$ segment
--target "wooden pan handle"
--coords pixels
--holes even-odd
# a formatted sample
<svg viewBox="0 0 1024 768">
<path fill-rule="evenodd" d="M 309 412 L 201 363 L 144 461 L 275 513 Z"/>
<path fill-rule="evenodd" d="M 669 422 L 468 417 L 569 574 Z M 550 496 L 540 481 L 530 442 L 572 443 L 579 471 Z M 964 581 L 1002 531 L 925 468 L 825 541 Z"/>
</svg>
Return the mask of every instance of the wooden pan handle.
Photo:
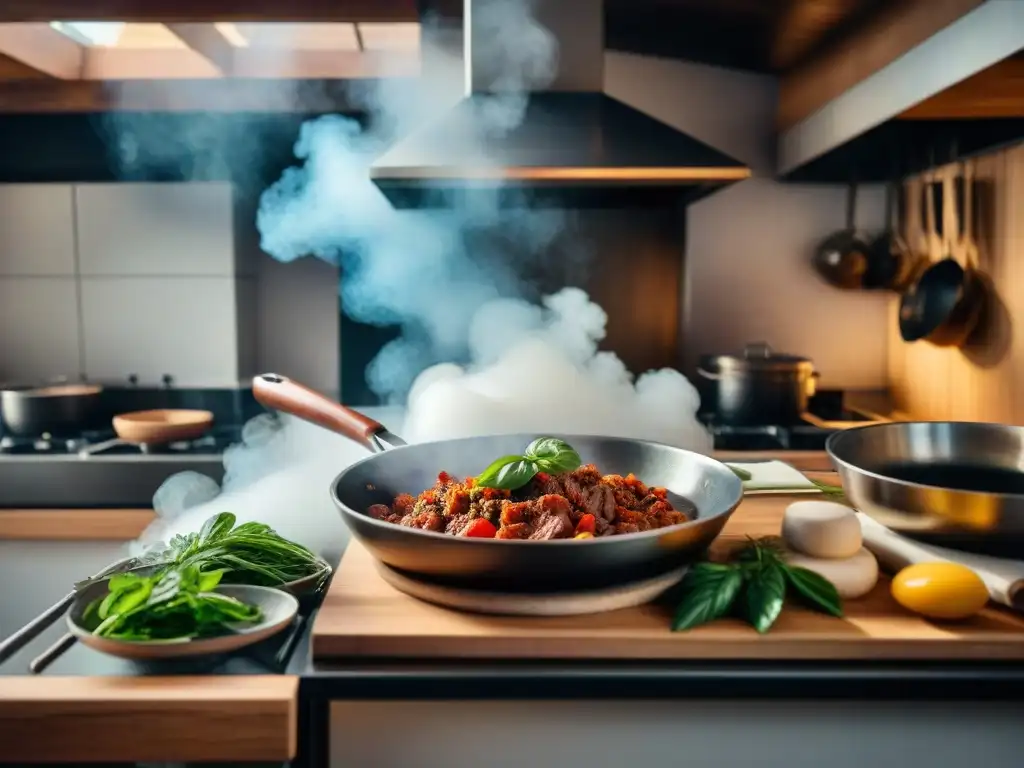
<svg viewBox="0 0 1024 768">
<path fill-rule="evenodd" d="M 269 373 L 256 376 L 253 380 L 253 394 L 257 402 L 267 407 L 292 415 L 326 429 L 336 432 L 375 451 L 375 445 L 371 438 L 376 433 L 386 431 L 380 423 L 354 410 L 350 409 L 311 389 L 278 374 Z"/>
</svg>

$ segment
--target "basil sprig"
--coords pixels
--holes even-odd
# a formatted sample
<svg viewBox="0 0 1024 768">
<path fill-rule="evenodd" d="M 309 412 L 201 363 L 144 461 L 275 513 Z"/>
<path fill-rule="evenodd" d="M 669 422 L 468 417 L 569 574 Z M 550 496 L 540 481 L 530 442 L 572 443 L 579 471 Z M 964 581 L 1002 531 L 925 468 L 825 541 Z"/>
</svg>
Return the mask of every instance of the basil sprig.
<svg viewBox="0 0 1024 768">
<path fill-rule="evenodd" d="M 514 490 L 525 485 L 539 472 L 557 474 L 575 470 L 582 464 L 582 460 L 574 448 L 564 441 L 553 437 L 541 437 L 530 443 L 522 455 L 506 455 L 492 462 L 475 480 L 476 486 L 507 490 Z"/>
<path fill-rule="evenodd" d="M 692 566 L 682 584 L 685 594 L 676 611 L 672 627 L 673 631 L 686 630 L 724 616 L 736 609 L 759 633 L 766 633 L 779 617 L 791 587 L 794 594 L 810 607 L 837 617 L 843 616 L 841 599 L 835 586 L 825 578 L 808 569 L 788 564 L 782 549 L 773 537 L 751 541 L 731 563 L 702 562 Z"/>
</svg>

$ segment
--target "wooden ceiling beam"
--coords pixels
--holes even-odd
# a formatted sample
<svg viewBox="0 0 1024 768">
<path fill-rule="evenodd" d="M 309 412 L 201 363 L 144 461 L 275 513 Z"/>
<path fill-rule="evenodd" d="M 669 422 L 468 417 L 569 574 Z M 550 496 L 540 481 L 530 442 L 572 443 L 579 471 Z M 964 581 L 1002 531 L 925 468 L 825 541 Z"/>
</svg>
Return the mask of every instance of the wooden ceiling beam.
<svg viewBox="0 0 1024 768">
<path fill-rule="evenodd" d="M 172 79 L 162 80 L 29 80 L 0 82 L 0 114 L 85 113 L 111 111 L 168 112 L 206 112 L 225 113 L 245 111 L 269 113 L 321 113 L 362 111 L 363 103 L 349 88 L 355 84 L 360 90 L 372 81 L 269 79 L 239 79 L 214 78 L 201 80 Z M 388 87 L 393 88 L 405 80 L 389 78 Z M 411 78 L 407 81 L 411 92 L 417 80 Z"/>
<path fill-rule="evenodd" d="M 770 63 L 776 71 L 785 72 L 795 66 L 817 47 L 827 35 L 840 26 L 859 10 L 863 0 L 790 0 L 778 19 L 770 53 Z"/>
<path fill-rule="evenodd" d="M 233 70 L 234 54 L 235 50 L 231 43 L 223 36 L 213 23 L 196 23 L 168 23 L 165 27 L 170 31 L 191 49 L 202 56 L 225 76 L 230 76 Z"/>
<path fill-rule="evenodd" d="M 0 5 L 0 22 L 68 20 L 86 21 L 185 22 L 216 21 L 298 21 L 405 22 L 419 20 L 417 0 L 295 0 L 285 3 L 278 0 L 4 0 Z"/>
<path fill-rule="evenodd" d="M 27 65 L 4 54 L 0 54 L 0 82 L 8 80 L 20 80 L 49 79 L 51 75 Z"/>
<path fill-rule="evenodd" d="M 80 77 L 83 69 L 85 49 L 77 43 L 44 23 L 10 24 L 0 23 L 0 53 L 32 69 L 54 78 L 73 79 Z"/>
<path fill-rule="evenodd" d="M 780 84 L 777 124 L 780 129 L 788 129 L 815 113 L 823 106 L 898 59 L 909 51 L 982 4 L 986 0 L 907 0 L 902 3 L 886 7 L 857 33 L 850 36 L 822 55 L 801 66 L 783 78 Z"/>
<path fill-rule="evenodd" d="M 896 59 L 863 78 L 850 77 L 853 84 L 834 97 L 817 105 L 812 113 L 780 133 L 777 145 L 777 172 L 783 176 L 791 176 L 810 164 L 842 149 L 854 141 L 916 109 L 922 115 L 921 105 L 935 98 L 948 99 L 944 94 L 979 76 L 985 82 L 987 70 L 998 67 L 1003 61 L 1024 52 L 1024 3 L 1017 0 L 973 0 L 975 7 L 903 51 Z M 908 35 L 906 26 L 893 28 L 890 35 L 875 39 L 876 48 L 872 49 L 868 40 L 863 40 L 865 56 L 877 63 L 881 50 L 891 54 L 896 50 L 893 41 L 921 36 L 926 28 L 935 26 L 934 20 L 928 23 L 919 15 L 902 19 L 917 18 L 916 35 Z M 945 10 L 947 20 L 957 6 L 961 11 L 971 0 L 926 0 L 927 11 Z M 993 113 L 1007 110 L 1007 100 L 1020 95 L 1018 91 L 999 98 L 999 105 L 984 107 Z M 818 72 L 822 81 L 828 81 L 829 72 Z M 921 7 L 917 1 L 911 9 Z"/>
<path fill-rule="evenodd" d="M 1024 55 L 1019 55 L 1004 60 L 972 77 L 966 79 L 901 113 L 898 119 L 915 120 L 980 119 L 1003 118 L 1024 118 Z"/>
</svg>

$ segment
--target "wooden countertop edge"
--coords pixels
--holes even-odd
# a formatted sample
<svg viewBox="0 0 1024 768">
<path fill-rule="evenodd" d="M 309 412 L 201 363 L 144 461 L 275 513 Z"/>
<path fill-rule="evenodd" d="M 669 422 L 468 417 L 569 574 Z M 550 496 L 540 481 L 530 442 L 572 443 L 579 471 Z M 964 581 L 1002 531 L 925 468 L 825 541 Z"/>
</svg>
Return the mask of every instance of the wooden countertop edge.
<svg viewBox="0 0 1024 768">
<path fill-rule="evenodd" d="M 770 633 L 755 639 L 709 633 L 706 639 L 689 639 L 684 643 L 669 635 L 654 649 L 649 642 L 634 654 L 624 651 L 620 638 L 586 638 L 587 652 L 580 654 L 580 638 L 569 633 L 556 640 L 545 638 L 542 647 L 530 633 L 507 632 L 500 636 L 458 637 L 459 657 L 443 653 L 408 652 L 408 639 L 397 638 L 392 635 L 314 636 L 312 650 L 316 659 L 329 660 L 357 657 L 361 662 L 386 659 L 428 664 L 458 664 L 459 660 L 490 661 L 507 660 L 620 664 L 632 661 L 688 662 L 692 661 L 805 662 L 912 662 L 927 661 L 957 663 L 968 661 L 1024 661 L 1024 644 L 1019 633 L 1008 633 L 966 642 L 949 639 L 892 638 L 871 640 L 867 654 L 863 638 L 809 637 L 802 641 L 789 637 L 774 643 Z"/>
<path fill-rule="evenodd" d="M 19 762 L 78 762 L 91 761 L 134 762 L 225 762 L 286 761 L 295 757 L 297 740 L 298 677 L 278 675 L 245 676 L 73 677 L 45 676 L 0 676 L 0 741 L 3 760 Z"/>
<path fill-rule="evenodd" d="M 93 541 L 127 541 L 135 539 L 157 518 L 153 509 L 109 509 L 69 508 L 65 509 L 0 509 L 0 540 Z"/>
</svg>

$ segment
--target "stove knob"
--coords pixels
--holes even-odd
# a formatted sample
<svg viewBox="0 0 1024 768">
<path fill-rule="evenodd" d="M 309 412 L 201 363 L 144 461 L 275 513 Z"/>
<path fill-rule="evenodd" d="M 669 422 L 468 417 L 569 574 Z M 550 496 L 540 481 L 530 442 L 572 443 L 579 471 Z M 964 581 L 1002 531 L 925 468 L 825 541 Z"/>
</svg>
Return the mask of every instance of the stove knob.
<svg viewBox="0 0 1024 768">
<path fill-rule="evenodd" d="M 166 388 L 171 388 L 173 385 L 173 379 L 172 375 L 168 374 L 164 374 L 162 377 L 162 382 Z"/>
<path fill-rule="evenodd" d="M 133 373 L 128 375 L 128 381 L 131 386 L 137 386 L 139 381 L 139 376 Z"/>
</svg>

